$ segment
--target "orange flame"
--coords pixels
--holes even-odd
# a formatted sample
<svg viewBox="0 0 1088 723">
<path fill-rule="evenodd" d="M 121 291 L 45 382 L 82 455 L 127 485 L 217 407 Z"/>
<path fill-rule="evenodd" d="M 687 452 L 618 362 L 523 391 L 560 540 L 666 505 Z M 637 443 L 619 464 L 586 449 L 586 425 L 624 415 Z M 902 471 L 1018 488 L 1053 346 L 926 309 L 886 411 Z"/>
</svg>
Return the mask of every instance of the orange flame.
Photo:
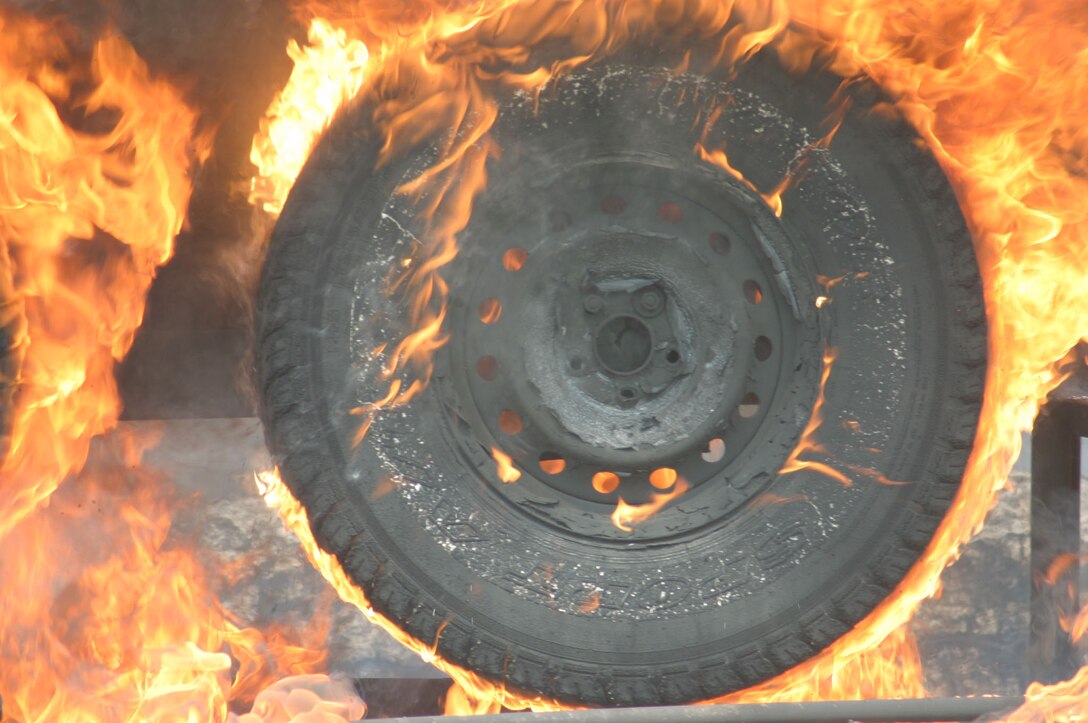
<svg viewBox="0 0 1088 723">
<path fill-rule="evenodd" d="M 689 485 L 684 479 L 678 478 L 672 491 L 664 493 L 653 493 L 651 502 L 638 505 L 632 505 L 619 498 L 617 505 L 611 516 L 611 520 L 617 528 L 631 533 L 636 525 L 650 518 L 670 502 L 685 493 L 689 489 Z"/>
<path fill-rule="evenodd" d="M 489 682 L 472 672 L 459 667 L 437 656 L 434 643 L 430 644 L 414 639 L 372 608 L 364 593 L 352 582 L 336 558 L 320 548 L 313 537 L 306 513 L 281 480 L 278 469 L 259 472 L 255 477 L 257 488 L 267 505 L 276 511 L 287 528 L 297 536 L 303 550 L 314 566 L 334 588 L 342 600 L 356 606 L 366 617 L 408 648 L 452 677 L 462 696 L 469 691 L 470 696 L 461 700 L 474 706 L 480 705 L 483 709 L 471 708 L 469 715 L 474 710 L 492 710 L 495 704 L 514 709 L 555 710 L 562 708 L 558 703 L 533 695 L 524 695 Z M 481 696 L 480 691 L 487 691 L 488 695 Z"/>
<path fill-rule="evenodd" d="M 496 471 L 500 480 L 505 483 L 515 483 L 521 476 L 521 472 L 514 466 L 511 458 L 501 450 L 493 447 L 491 451 L 493 457 L 496 463 Z"/>
<path fill-rule="evenodd" d="M 5 331 L 13 332 L 12 349 L 0 349 L 5 367 L 15 368 L 14 393 L 4 400 L 11 435 L 0 470 L 0 576 L 8 593 L 0 597 L 0 684 L 7 716 L 20 721 L 226 720 L 229 700 L 246 701 L 273 676 L 309 671 L 323 664 L 324 654 L 293 646 L 281 635 L 240 629 L 210 592 L 214 581 L 194 553 L 166 545 L 176 501 L 165 480 L 140 466 L 142 454 L 156 436 L 115 432 L 92 446 L 92 439 L 115 428 L 121 411 L 113 367 L 127 353 L 144 315 L 146 294 L 158 267 L 169 259 L 191 195 L 190 168 L 209 154 L 210 138 L 197 131 L 197 118 L 172 85 L 153 77 L 131 47 L 112 30 L 95 43 L 89 62 L 68 50 L 73 31 L 64 25 L 4 10 L 0 12 L 0 301 Z"/>
<path fill-rule="evenodd" d="M 817 396 L 808 422 L 805 427 L 797 444 L 780 470 L 779 474 L 787 474 L 806 469 L 812 469 L 848 487 L 854 484 L 846 475 L 827 464 L 822 462 L 800 459 L 801 455 L 807 452 L 823 453 L 827 449 L 815 440 L 815 435 L 823 423 L 823 410 L 826 388 L 838 350 L 828 346 L 824 351 L 821 376 Z"/>
<path fill-rule="evenodd" d="M 327 22 L 315 19 L 308 30 L 308 45 L 302 49 L 294 39 L 288 43 L 287 53 L 295 65 L 287 84 L 270 106 L 252 145 L 250 157 L 258 172 L 251 182 L 249 202 L 269 213 L 279 214 L 289 191 L 309 155 L 316 140 L 342 105 L 353 97 L 361 87 L 368 58 L 367 48 L 361 41 L 348 39 L 344 30 L 335 28 Z"/>
<path fill-rule="evenodd" d="M 475 163 L 466 164 L 470 191 L 453 204 L 458 222 L 445 225 L 404 285 L 416 296 L 417 336 L 399 342 L 388 366 L 391 378 L 409 360 L 421 373 L 404 388 L 414 393 L 427 383 L 426 360 L 444 341 L 441 332 L 445 288 L 436 272 L 456 254 L 455 232 L 467 218 L 472 195 L 480 186 L 489 149 L 471 145 L 485 138 L 495 107 L 483 88 L 484 81 L 533 90 L 555 74 L 613 52 L 639 33 L 692 43 L 697 39 L 720 38 L 719 60 L 733 63 L 770 44 L 787 64 L 800 72 L 818 62 L 849 78 L 864 72 L 875 79 L 927 142 L 954 183 L 972 231 L 984 281 L 990 334 L 990 370 L 976 443 L 958 496 L 932 543 L 893 595 L 848 635 L 798 668 L 730 699 L 748 701 L 824 699 L 904 694 L 917 688 L 917 672 L 905 673 L 897 651 L 911 648 L 901 627 L 921 602 L 938 591 L 940 573 L 981 526 L 1019 451 L 1021 430 L 1028 429 L 1040 402 L 1056 384 L 1060 360 L 1088 333 L 1088 204 L 1088 37 L 1080 0 L 990 2 L 986 0 L 739 0 L 735 2 L 660 0 L 493 0 L 451 10 L 443 3 L 424 0 L 395 5 L 324 0 L 304 4 L 307 17 L 327 19 L 369 45 L 371 59 L 363 95 L 378 87 L 417 85 L 421 90 L 378 125 L 387 138 L 383 162 L 439 129 L 459 130 L 467 142 L 448 149 L 447 159 L 405 192 L 417 192 L 430 183 L 444 192 L 455 185 L 459 163 L 475 152 Z M 1056 710 L 1083 710 L 1088 674 L 1083 670 L 1069 685 L 1028 690 L 1036 712 L 1052 700 Z M 809 466 L 846 485 L 844 474 L 798 456 L 817 449 L 811 437 L 822 421 L 816 408 L 803 439 L 783 472 Z M 480 699 L 528 704 L 487 682 L 469 677 L 458 683 Z M 530 49 L 559 44 L 570 52 L 548 65 L 532 66 Z M 695 148 L 698 156 L 741 178 L 720 149 Z M 335 583 L 343 596 L 360 595 L 341 574 Z M 383 626 L 411 647 L 423 649 L 386 622 Z M 310 533 L 302 523 L 292 526 L 305 541 Z M 771 206 L 782 201 L 782 190 L 768 194 Z M 744 19 L 727 30 L 729 17 Z M 831 363 L 825 357 L 824 384 Z"/>
<path fill-rule="evenodd" d="M 1 469 L 5 513 L 0 519 L 0 538 L 47 500 L 66 475 L 83 466 L 91 437 L 115 425 L 119 408 L 112 367 L 127 351 L 143 317 L 144 299 L 156 268 L 172 255 L 174 237 L 180 231 L 191 188 L 187 175 L 195 118 L 168 84 L 152 80 L 134 52 L 119 36 L 110 35 L 97 43 L 88 73 L 96 88 L 83 98 L 73 97 L 71 86 L 78 78 L 61 76 L 52 66 L 64 53 L 54 42 L 57 30 L 40 21 L 0 15 L 0 130 L 0 227 L 4 249 L 0 262 L 8 293 L 4 307 L 19 318 L 19 333 L 12 345 L 22 357 L 9 453 Z M 121 117 L 106 134 L 83 133 L 66 127 L 55 104 L 80 104 L 85 115 L 120 110 Z M 79 261 L 93 253 L 102 254 L 104 266 Z M 198 142 L 198 155 L 207 154 L 207 139 Z"/>
</svg>

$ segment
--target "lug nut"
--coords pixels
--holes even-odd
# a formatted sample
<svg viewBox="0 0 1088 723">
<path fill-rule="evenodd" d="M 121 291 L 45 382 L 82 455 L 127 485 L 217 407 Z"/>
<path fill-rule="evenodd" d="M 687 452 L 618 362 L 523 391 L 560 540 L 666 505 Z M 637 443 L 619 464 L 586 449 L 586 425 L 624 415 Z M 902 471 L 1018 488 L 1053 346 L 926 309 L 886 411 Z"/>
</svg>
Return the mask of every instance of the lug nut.
<svg viewBox="0 0 1088 723">
<path fill-rule="evenodd" d="M 583 305 L 586 312 L 591 313 L 598 313 L 603 307 L 603 301 L 599 296 L 592 295 L 585 298 Z"/>
<path fill-rule="evenodd" d="M 639 298 L 640 307 L 647 312 L 652 312 L 657 310 L 661 304 L 661 300 L 657 293 L 653 291 L 646 291 Z"/>
</svg>

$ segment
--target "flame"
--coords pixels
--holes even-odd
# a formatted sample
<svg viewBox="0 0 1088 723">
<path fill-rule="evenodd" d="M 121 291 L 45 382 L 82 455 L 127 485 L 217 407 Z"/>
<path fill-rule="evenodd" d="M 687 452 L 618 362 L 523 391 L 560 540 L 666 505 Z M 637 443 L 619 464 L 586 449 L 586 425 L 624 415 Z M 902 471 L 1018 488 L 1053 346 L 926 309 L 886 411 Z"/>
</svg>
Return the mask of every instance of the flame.
<svg viewBox="0 0 1088 723">
<path fill-rule="evenodd" d="M 827 464 L 822 462 L 801 459 L 801 454 L 826 452 L 826 448 L 815 440 L 815 436 L 823 422 L 823 414 L 826 386 L 830 377 L 833 365 L 837 357 L 837 350 L 831 347 L 826 347 L 823 355 L 821 377 L 816 398 L 809 420 L 804 429 L 799 440 L 779 472 L 781 474 L 787 474 L 806 469 L 812 469 L 848 487 L 854 484 L 846 475 Z"/>
<path fill-rule="evenodd" d="M 757 0 L 521 0 L 481 0 L 468 4 L 422 0 L 393 4 L 322 0 L 301 4 L 300 14 L 314 24 L 322 19 L 364 43 L 370 52 L 360 96 L 374 100 L 383 90 L 413 88 L 399 102 L 388 102 L 374 124 L 385 140 L 381 164 L 442 129 L 465 141 L 447 146 L 444 158 L 403 191 L 421 199 L 424 188 L 435 192 L 422 214 L 432 220 L 428 246 L 420 251 L 395 289 L 412 300 L 414 335 L 395 343 L 387 357 L 387 377 L 414 370 L 389 403 L 401 402 L 427 385 L 429 356 L 443 344 L 445 288 L 439 270 L 457 254 L 456 233 L 467 222 L 472 200 L 486 180 L 486 159 L 498 151 L 487 137 L 496 109 L 490 88 L 518 88 L 535 92 L 552 76 L 611 54 L 633 38 L 649 36 L 689 48 L 700 41 L 716 43 L 715 63 L 725 67 L 769 46 L 796 72 L 821 64 L 849 79 L 863 73 L 875 79 L 931 148 L 955 186 L 975 241 L 987 302 L 991 365 L 976 442 L 956 501 L 925 553 L 893 594 L 849 634 L 806 663 L 762 685 L 728 698 L 737 701 L 802 700 L 912 694 L 921 685 L 903 626 L 920 603 L 938 591 L 940 574 L 981 526 L 1020 449 L 1020 432 L 1030 427 L 1038 406 L 1060 379 L 1060 368 L 1070 349 L 1088 335 L 1088 243 L 1088 205 L 1088 36 L 1080 0 L 994 2 L 990 0 Z M 813 468 L 846 485 L 850 480 L 841 472 L 799 456 L 819 449 L 812 437 L 822 422 L 819 404 L 783 472 Z M 1065 710 L 1082 710 L 1088 673 L 1082 671 L 1069 685 L 1029 690 L 1030 706 L 1073 699 Z M 531 703 L 461 670 L 458 684 L 475 698 L 525 706 Z M 697 146 L 695 156 L 743 179 L 721 150 Z M 781 184 L 760 194 L 777 213 L 788 203 L 790 169 Z M 295 514 L 294 528 L 318 566 L 331 569 L 336 562 L 322 558 Z M 342 596 L 363 600 L 342 572 L 329 574 Z M 561 57 L 538 62 L 531 49 L 563 47 Z M 415 650 L 434 656 L 384 620 L 382 626 Z M 837 108 L 832 108 L 826 142 L 832 144 Z M 676 70 L 697 69 L 690 52 Z M 833 358 L 825 358 L 825 385 Z"/>
<path fill-rule="evenodd" d="M 119 409 L 112 367 L 127 351 L 143 317 L 144 299 L 156 269 L 172 255 L 174 237 L 180 231 L 191 188 L 188 178 L 195 118 L 169 85 L 152 80 L 132 49 L 118 35 L 108 35 L 97 43 L 87 72 L 96 88 L 84 97 L 74 97 L 71 86 L 80 78 L 60 75 L 52 66 L 65 53 L 50 43 L 58 31 L 42 21 L 0 14 L 0 31 L 6 48 L 0 52 L 0 222 L 4 252 L 0 262 L 10 296 L 2 300 L 6 310 L 17 317 L 20 329 L 12 344 L 21 360 L 9 452 L 1 469 L 5 513 L 0 518 L 1 538 L 47 500 L 66 475 L 82 467 L 93 436 L 115 426 Z M 79 104 L 86 116 L 120 110 L 121 118 L 105 133 L 80 132 L 65 126 L 56 105 Z M 89 254 L 101 254 L 105 268 L 89 261 Z M 206 154 L 206 139 L 197 154 Z"/>
<path fill-rule="evenodd" d="M 1085 81 L 1088 37 L 1079 3 L 1050 3 L 913 0 L 892 5 L 868 0 L 799 1 L 791 3 L 794 21 L 813 30 L 816 37 L 805 40 L 801 32 L 784 34 L 779 53 L 801 70 L 821 51 L 844 77 L 865 70 L 886 90 L 936 154 L 955 185 L 975 240 L 986 294 L 990 339 L 990 367 L 976 442 L 957 499 L 925 553 L 889 598 L 851 633 L 812 660 L 759 688 L 764 692 L 743 699 L 803 700 L 836 669 L 875 647 L 913 613 L 919 603 L 939 591 L 940 571 L 958 556 L 960 546 L 980 529 L 1020 450 L 1020 431 L 1029 429 L 1039 405 L 1061 378 L 1060 369 L 1069 351 L 1088 334 L 1088 320 L 1082 312 L 1088 291 L 1088 209 L 1082 199 L 1088 190 Z"/>
<path fill-rule="evenodd" d="M 493 457 L 496 463 L 496 471 L 500 480 L 505 483 L 515 483 L 521 476 L 521 472 L 514 466 L 511 458 L 501 450 L 493 447 L 491 451 Z"/>
<path fill-rule="evenodd" d="M 765 193 L 761 191 L 739 170 L 730 162 L 723 147 L 709 150 L 704 146 L 704 141 L 698 141 L 694 148 L 695 156 L 704 162 L 725 171 L 763 199 L 775 214 L 780 218 L 784 210 L 782 195 L 785 189 L 781 183 L 773 191 Z M 712 126 L 712 122 L 707 124 L 705 133 L 709 131 Z"/>
<path fill-rule="evenodd" d="M 559 704 L 536 695 L 523 694 L 489 682 L 472 672 L 459 667 L 437 656 L 435 652 L 437 641 L 428 644 L 410 637 L 387 618 L 375 611 L 360 588 L 355 585 L 334 556 L 322 550 L 313 537 L 305 510 L 292 495 L 280 477 L 278 468 L 259 472 L 254 478 L 258 492 L 269 507 L 277 512 L 286 527 L 298 537 L 303 550 L 314 566 L 334 588 L 342 600 L 355 606 L 371 621 L 426 661 L 430 662 L 453 678 L 455 686 L 461 689 L 458 695 L 471 694 L 464 701 L 466 705 L 483 707 L 478 710 L 494 710 L 494 705 L 517 709 L 554 710 L 562 708 Z M 470 714 L 478 708 L 471 708 L 464 713 Z M 480 695 L 480 691 L 487 691 L 488 695 Z M 447 698 L 447 712 L 451 712 Z"/>
<path fill-rule="evenodd" d="M 154 77 L 126 41 L 111 30 L 98 39 L 89 58 L 69 51 L 75 32 L 65 24 L 0 10 L 0 309 L 13 346 L 5 362 L 18 370 L 2 412 L 10 415 L 10 435 L 0 471 L 0 573 L 7 593 L 0 597 L 0 687 L 7 716 L 19 721 L 226 720 L 229 701 L 246 702 L 273 677 L 312 670 L 323 664 L 324 654 L 292 645 L 285 635 L 240 628 L 210 591 L 221 582 L 194 552 L 166 544 L 172 513 L 181 504 L 165 479 L 141 466 L 142 455 L 158 435 L 118 431 L 92 444 L 92 440 L 116 427 L 121 409 L 113 369 L 129 349 L 143 317 L 147 292 L 158 268 L 170 258 L 192 191 L 190 172 L 209 152 L 211 138 L 198 129 L 197 116 L 171 84 Z"/>
<path fill-rule="evenodd" d="M 320 674 L 313 674 L 289 677 L 276 682 L 266 688 L 258 694 L 249 713 L 229 718 L 230 723 L 307 723 L 311 721 L 323 723 L 347 723 L 361 719 L 366 716 L 367 706 L 359 698 L 350 682 L 336 680 Z"/>
<path fill-rule="evenodd" d="M 616 527 L 627 532 L 632 532 L 634 526 L 650 518 L 670 502 L 685 493 L 689 489 L 689 485 L 684 479 L 678 478 L 672 491 L 664 493 L 653 493 L 651 502 L 638 505 L 631 505 L 620 497 L 610 519 Z"/>
<path fill-rule="evenodd" d="M 259 171 L 251 182 L 249 201 L 267 212 L 277 214 L 281 211 L 287 195 L 319 135 L 327 126 L 340 106 L 355 96 L 362 84 L 368 59 L 367 48 L 361 41 L 348 39 L 345 31 L 322 20 L 316 20 L 309 26 L 307 47 L 302 48 L 292 39 L 287 46 L 287 54 L 295 64 L 287 84 L 274 100 L 262 121 L 250 153 L 250 159 Z"/>
</svg>

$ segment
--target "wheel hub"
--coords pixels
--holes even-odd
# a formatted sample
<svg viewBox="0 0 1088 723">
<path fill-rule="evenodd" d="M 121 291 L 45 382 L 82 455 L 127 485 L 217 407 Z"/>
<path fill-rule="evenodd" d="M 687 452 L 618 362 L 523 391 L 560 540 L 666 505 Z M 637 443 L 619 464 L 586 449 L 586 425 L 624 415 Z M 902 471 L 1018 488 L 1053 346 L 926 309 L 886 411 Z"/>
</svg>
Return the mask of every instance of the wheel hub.
<svg viewBox="0 0 1088 723">
<path fill-rule="evenodd" d="M 772 406 L 799 321 L 756 229 L 774 214 L 741 190 L 716 187 L 641 163 L 619 161 L 570 171 L 561 184 L 534 193 L 539 202 L 551 205 L 550 224 L 535 242 L 514 246 L 507 239 L 524 237 L 522 229 L 495 229 L 487 213 L 478 213 L 463 237 L 463 269 L 471 269 L 472 283 L 453 292 L 464 299 L 465 317 L 453 316 L 455 348 L 465 355 L 465 387 L 458 397 L 472 399 L 474 437 L 505 452 L 525 474 L 518 483 L 521 491 L 541 486 L 573 504 L 590 503 L 591 508 L 607 514 L 621 497 L 632 505 L 646 502 L 681 478 L 692 489 L 716 482 L 730 485 L 728 471 L 745 453 Z M 492 483 L 501 495 L 514 494 L 510 485 Z M 498 261 L 501 273 L 485 271 Z"/>
<path fill-rule="evenodd" d="M 628 409 L 641 400 L 656 396 L 685 374 L 678 335 L 682 330 L 675 301 L 670 301 L 668 292 L 659 279 L 645 277 L 627 276 L 583 284 L 580 290 L 581 304 L 576 298 L 558 300 L 557 316 L 568 329 L 570 341 L 563 347 L 570 354 L 565 361 L 570 384 L 601 403 Z"/>
</svg>

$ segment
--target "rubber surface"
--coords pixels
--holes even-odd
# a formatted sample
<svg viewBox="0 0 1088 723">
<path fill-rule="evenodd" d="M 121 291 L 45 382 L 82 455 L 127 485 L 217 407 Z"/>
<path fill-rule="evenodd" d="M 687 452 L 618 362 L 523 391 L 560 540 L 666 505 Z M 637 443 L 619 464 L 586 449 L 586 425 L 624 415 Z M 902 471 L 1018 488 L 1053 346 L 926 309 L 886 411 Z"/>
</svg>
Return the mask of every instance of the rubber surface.
<svg viewBox="0 0 1088 723">
<path fill-rule="evenodd" d="M 529 510 L 563 505 L 535 488 L 530 474 L 511 487 L 522 499 L 499 498 L 484 481 L 495 475 L 485 440 L 472 440 L 473 409 L 456 391 L 475 350 L 452 343 L 437 356 L 433 386 L 406 407 L 379 419 L 360 448 L 350 445 L 358 419 L 346 413 L 384 387 L 363 350 L 404 335 L 403 310 L 388 301 L 383 284 L 391 265 L 410 250 L 413 221 L 392 190 L 434 158 L 429 148 L 374 172 L 378 147 L 365 104 L 343 115 L 323 137 L 298 180 L 274 233 L 263 275 L 257 315 L 258 367 L 267 440 L 286 483 L 306 508 L 318 543 L 337 557 L 377 609 L 453 662 L 520 689 L 575 703 L 624 706 L 690 702 L 741 689 L 790 669 L 846 633 L 892 591 L 924 549 L 956 493 L 973 443 L 986 369 L 986 314 L 971 240 L 953 192 L 936 162 L 902 121 L 867 112 L 882 99 L 872 86 L 852 86 L 853 107 L 830 148 L 785 197 L 784 228 L 807 243 L 801 264 L 813 274 L 802 291 L 802 332 L 794 350 L 777 360 L 795 381 L 769 402 L 775 409 L 750 443 L 755 451 L 716 485 L 705 485 L 661 512 L 639 538 L 610 540 L 581 534 L 581 518 L 607 520 L 607 509 L 544 519 Z M 730 137 L 730 160 L 760 188 L 772 188 L 801 149 L 814 141 L 838 79 L 819 75 L 794 80 L 761 54 L 729 82 L 616 66 L 591 67 L 566 78 L 540 99 L 511 98 L 493 132 L 505 152 L 476 206 L 531 218 L 532 203 L 511 207 L 504 195 L 519 192 L 526 164 L 540 163 L 539 185 L 564 183 L 557 163 L 575 170 L 587 156 L 637 146 L 681 167 L 693 167 L 694 122 L 715 101 L 729 100 L 721 131 Z M 825 351 L 837 350 L 823 405 L 822 460 L 851 473 L 849 487 L 812 468 L 778 475 L 811 413 Z M 469 226 L 453 292 L 470 294 L 485 271 L 475 275 Z M 553 133 L 570 139 L 567 150 L 539 159 L 533 147 L 555 148 Z M 454 298 L 450 311 L 475 306 L 475 298 Z M 825 290 L 816 277 L 848 279 Z M 826 291 L 832 302 L 817 309 L 813 299 Z"/>
</svg>

